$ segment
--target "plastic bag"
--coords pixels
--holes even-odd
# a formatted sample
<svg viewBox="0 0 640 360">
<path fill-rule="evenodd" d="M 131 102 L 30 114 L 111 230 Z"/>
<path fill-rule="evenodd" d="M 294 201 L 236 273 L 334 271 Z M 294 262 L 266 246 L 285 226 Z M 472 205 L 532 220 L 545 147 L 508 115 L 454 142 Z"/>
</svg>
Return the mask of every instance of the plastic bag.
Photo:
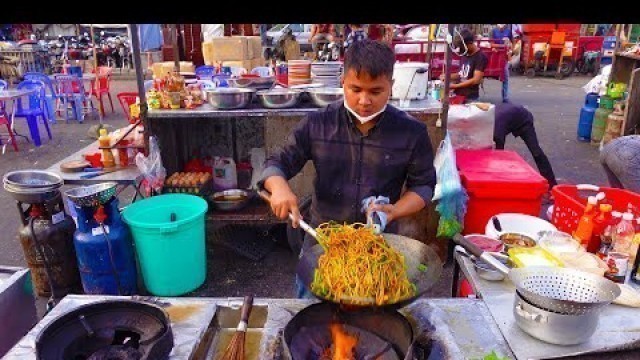
<svg viewBox="0 0 640 360">
<path fill-rule="evenodd" d="M 440 218 L 437 231 L 437 236 L 442 237 L 451 237 L 462 230 L 462 225 L 466 211 L 466 206 L 468 199 L 468 195 L 462 186 L 459 173 L 457 169 L 454 150 L 449 131 L 441 143 L 434 159 L 434 166 L 436 170 L 437 183 L 435 187 L 433 201 L 438 201 L 436 208 L 440 215 Z"/>
<path fill-rule="evenodd" d="M 495 105 L 487 103 L 480 107 L 474 104 L 451 105 L 449 109 L 447 127 L 454 149 L 490 149 L 494 147 L 493 137 L 495 114 Z"/>
<path fill-rule="evenodd" d="M 161 154 L 155 137 L 149 137 L 149 155 L 145 157 L 143 153 L 138 153 L 135 158 L 136 165 L 142 174 L 144 176 L 140 187 L 143 195 L 147 197 L 161 192 L 166 176 L 166 170 L 162 164 Z"/>
</svg>

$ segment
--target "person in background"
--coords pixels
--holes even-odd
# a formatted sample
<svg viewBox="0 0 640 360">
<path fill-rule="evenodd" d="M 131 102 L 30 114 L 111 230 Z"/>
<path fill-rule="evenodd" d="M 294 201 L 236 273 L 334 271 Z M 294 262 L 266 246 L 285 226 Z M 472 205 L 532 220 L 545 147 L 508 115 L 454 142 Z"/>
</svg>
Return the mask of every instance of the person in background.
<svg viewBox="0 0 640 360">
<path fill-rule="evenodd" d="M 495 148 L 499 150 L 504 150 L 507 135 L 511 134 L 515 137 L 520 137 L 525 143 L 533 158 L 540 173 L 549 182 L 549 190 L 558 183 L 550 163 L 545 153 L 540 147 L 534 125 L 534 118 L 532 113 L 523 106 L 512 103 L 499 103 L 495 105 L 494 140 Z"/>
<path fill-rule="evenodd" d="M 502 102 L 509 102 L 508 92 L 509 74 L 509 67 L 512 51 L 513 35 L 511 25 L 503 24 L 497 24 L 497 26 L 492 29 L 490 38 L 493 40 L 492 45 L 492 50 L 495 52 L 497 47 L 506 46 L 506 51 L 505 55 L 506 57 L 502 86 Z"/>
<path fill-rule="evenodd" d="M 388 100 L 391 92 L 395 54 L 389 45 L 380 42 L 364 39 L 353 44 L 345 53 L 343 77 L 344 100 L 333 103 L 321 110 L 307 115 L 299 121 L 282 148 L 272 154 L 267 160 L 257 187 L 263 187 L 271 193 L 270 205 L 274 214 L 281 219 L 286 219 L 291 211 L 294 227 L 298 226 L 300 215 L 297 197 L 287 182 L 301 171 L 308 161 L 312 161 L 316 171 L 311 208 L 310 226 L 314 228 L 324 222 L 333 221 L 340 223 L 366 222 L 366 215 L 362 205 L 373 196 L 386 196 L 387 204 L 377 204 L 366 210 L 386 214 L 386 232 L 398 232 L 396 220 L 412 215 L 424 208 L 431 200 L 436 182 L 433 151 L 426 126 L 407 113 L 389 104 Z M 297 297 L 308 297 L 310 293 L 296 276 Z M 306 233 L 300 256 L 317 242 Z"/>
<path fill-rule="evenodd" d="M 350 46 L 355 42 L 363 40 L 367 38 L 367 34 L 363 26 L 363 24 L 348 24 L 351 29 L 351 30 L 345 41 L 344 46 L 346 50 Z"/>
<path fill-rule="evenodd" d="M 465 96 L 465 102 L 476 101 L 479 97 L 479 89 L 484 77 L 484 71 L 487 65 L 488 60 L 485 54 L 481 52 L 475 42 L 474 34 L 469 29 L 462 29 L 459 33 L 454 36 L 452 44 L 454 49 L 461 57 L 461 66 L 459 72 L 450 75 L 451 80 L 456 83 L 451 83 L 450 88 L 454 90 L 457 95 Z M 444 73 L 439 77 L 444 82 Z"/>
<path fill-rule="evenodd" d="M 384 42 L 390 44 L 393 38 L 394 28 L 392 24 L 369 24 L 367 28 L 367 34 L 370 39 Z"/>
<path fill-rule="evenodd" d="M 311 30 L 310 39 L 312 46 L 313 51 L 316 52 L 319 50 L 318 45 L 320 41 L 330 42 L 334 41 L 335 33 L 335 28 L 333 24 L 313 24 Z"/>
<path fill-rule="evenodd" d="M 611 187 L 626 189 L 640 194 L 640 135 L 629 135 L 617 138 L 604 145 L 600 153 L 600 161 L 609 181 Z"/>
</svg>

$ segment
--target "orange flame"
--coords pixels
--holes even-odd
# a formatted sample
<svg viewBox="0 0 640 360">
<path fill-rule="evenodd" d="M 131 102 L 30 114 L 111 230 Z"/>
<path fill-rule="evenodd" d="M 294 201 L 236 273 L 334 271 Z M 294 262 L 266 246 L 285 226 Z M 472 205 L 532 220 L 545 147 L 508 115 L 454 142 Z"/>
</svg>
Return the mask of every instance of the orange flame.
<svg viewBox="0 0 640 360">
<path fill-rule="evenodd" d="M 334 350 L 333 355 L 333 360 L 351 360 L 355 359 L 355 347 L 358 342 L 357 337 L 351 335 L 346 332 L 341 324 L 334 323 L 330 325 L 332 337 Z"/>
</svg>

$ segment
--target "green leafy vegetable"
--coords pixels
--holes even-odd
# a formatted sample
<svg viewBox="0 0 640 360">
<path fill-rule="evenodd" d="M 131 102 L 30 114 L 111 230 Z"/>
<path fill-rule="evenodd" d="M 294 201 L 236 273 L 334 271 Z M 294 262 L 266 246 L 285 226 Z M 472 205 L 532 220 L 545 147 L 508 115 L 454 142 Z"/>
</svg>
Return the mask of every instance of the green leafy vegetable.
<svg viewBox="0 0 640 360">
<path fill-rule="evenodd" d="M 422 272 L 425 272 L 427 270 L 427 266 L 426 265 L 421 263 L 421 264 L 418 265 L 418 270 Z"/>
<path fill-rule="evenodd" d="M 479 360 L 509 360 L 509 358 L 500 356 L 493 350 L 492 352 L 486 355 L 481 359 Z"/>
</svg>

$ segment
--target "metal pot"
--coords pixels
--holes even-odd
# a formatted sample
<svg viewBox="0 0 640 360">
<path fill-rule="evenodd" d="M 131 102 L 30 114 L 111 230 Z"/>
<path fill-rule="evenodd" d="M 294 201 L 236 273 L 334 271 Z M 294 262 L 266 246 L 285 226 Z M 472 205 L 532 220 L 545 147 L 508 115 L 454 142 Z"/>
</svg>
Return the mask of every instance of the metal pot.
<svg viewBox="0 0 640 360">
<path fill-rule="evenodd" d="M 244 190 L 236 189 L 224 190 L 226 191 L 217 192 L 213 194 L 209 197 L 210 201 L 216 209 L 224 211 L 232 211 L 239 210 L 243 208 L 251 201 L 252 197 L 252 193 Z"/>
<path fill-rule="evenodd" d="M 342 88 L 331 88 L 325 87 L 323 88 L 311 88 L 307 89 L 307 93 L 308 93 L 311 99 L 313 104 L 319 107 L 324 107 L 332 103 L 343 99 L 344 95 L 344 92 Z"/>
<path fill-rule="evenodd" d="M 55 186 L 61 186 L 63 183 L 63 179 L 58 175 L 52 172 L 39 170 L 19 170 L 7 173 L 4 177 L 4 183 L 10 185 L 15 188 L 32 189 L 43 188 L 47 188 Z"/>
<path fill-rule="evenodd" d="M 255 89 L 237 88 L 216 88 L 211 90 L 206 91 L 208 102 L 214 107 L 218 109 L 238 109 L 247 107 L 250 103 L 255 92 Z"/>
<path fill-rule="evenodd" d="M 594 311 L 579 315 L 566 315 L 548 311 L 533 305 L 528 302 L 516 291 L 513 312 L 516 323 L 523 331 L 540 340 L 550 343 L 560 345 L 573 345 L 582 343 L 586 341 L 592 336 L 596 329 L 598 324 L 601 311 Z"/>
<path fill-rule="evenodd" d="M 301 96 L 301 91 L 296 90 L 284 89 L 273 89 L 269 90 L 262 90 L 257 92 L 256 94 L 264 107 L 277 109 L 294 107 L 298 104 Z"/>
</svg>

